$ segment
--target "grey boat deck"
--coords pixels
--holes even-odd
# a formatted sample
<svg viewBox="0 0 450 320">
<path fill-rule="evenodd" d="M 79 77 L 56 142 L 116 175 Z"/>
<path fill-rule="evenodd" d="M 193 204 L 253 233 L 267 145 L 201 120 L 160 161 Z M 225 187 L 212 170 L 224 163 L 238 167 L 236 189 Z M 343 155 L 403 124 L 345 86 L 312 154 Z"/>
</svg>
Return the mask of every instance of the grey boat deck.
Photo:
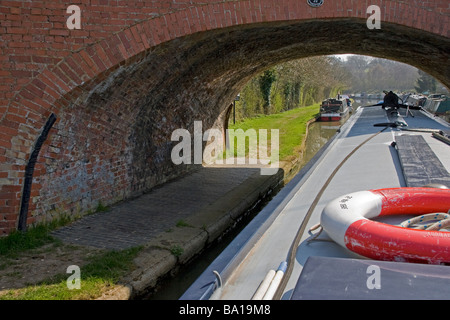
<svg viewBox="0 0 450 320">
<path fill-rule="evenodd" d="M 362 259 L 360 257 L 330 240 L 324 231 L 317 239 L 326 241 L 310 241 L 309 229 L 319 223 L 321 213 L 326 204 L 337 197 L 357 191 L 382 188 L 407 187 L 410 180 L 406 161 L 412 157 L 403 151 L 405 144 L 411 144 L 410 135 L 420 140 L 432 151 L 431 156 L 440 163 L 439 170 L 424 175 L 424 181 L 419 181 L 414 176 L 415 183 L 443 183 L 441 175 L 450 173 L 450 146 L 433 137 L 428 129 L 439 130 L 449 130 L 448 124 L 422 111 L 414 111 L 414 117 L 392 117 L 380 107 L 359 108 L 343 126 L 340 131 L 319 155 L 269 203 L 266 207 L 242 232 L 191 287 L 181 299 L 197 299 L 250 300 L 269 270 L 277 268 L 282 261 L 286 261 L 291 245 L 298 230 L 315 198 L 337 166 L 358 146 L 367 139 L 372 138 L 358 149 L 341 167 L 326 187 L 309 219 L 296 252 L 295 265 L 281 299 L 291 299 L 304 265 L 310 256 Z M 373 125 L 395 121 L 406 122 L 408 129 L 427 129 L 417 131 L 405 131 L 398 127 L 389 127 L 380 133 L 385 128 Z M 222 286 L 212 293 L 215 280 L 214 271 L 221 276 Z M 424 155 L 415 154 L 416 162 Z M 399 109 L 400 114 L 405 114 L 405 110 Z M 392 142 L 398 142 L 396 147 Z"/>
<path fill-rule="evenodd" d="M 432 150 L 428 143 L 422 135 L 402 135 L 396 137 L 396 147 L 398 151 L 407 186 L 410 187 L 419 187 L 431 184 L 442 184 L 448 186 L 450 185 L 450 175 L 434 152 Z"/>
</svg>

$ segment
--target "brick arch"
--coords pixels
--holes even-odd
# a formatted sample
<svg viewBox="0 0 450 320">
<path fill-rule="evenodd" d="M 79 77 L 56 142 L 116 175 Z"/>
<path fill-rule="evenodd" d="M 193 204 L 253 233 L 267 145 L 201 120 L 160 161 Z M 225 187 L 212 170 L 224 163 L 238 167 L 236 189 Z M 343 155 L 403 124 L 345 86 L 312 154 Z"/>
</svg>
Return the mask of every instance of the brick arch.
<svg viewBox="0 0 450 320">
<path fill-rule="evenodd" d="M 230 103 L 239 89 L 252 75 L 273 64 L 286 60 L 318 54 L 344 53 L 351 52 L 394 59 L 420 67 L 432 74 L 448 86 L 450 82 L 448 69 L 442 68 L 448 60 L 448 7 L 444 1 L 436 1 L 430 10 L 426 3 L 412 5 L 397 1 L 373 1 L 382 8 L 382 29 L 369 31 L 365 28 L 366 8 L 360 1 L 327 0 L 325 5 L 317 9 L 311 8 L 304 2 L 284 0 L 232 1 L 192 6 L 142 21 L 67 56 L 56 65 L 44 69 L 18 92 L 6 107 L 0 123 L 2 135 L 0 154 L 3 164 L 0 174 L 4 182 L 0 189 L 1 212 L 0 229 L 6 232 L 16 227 L 22 189 L 24 169 L 34 144 L 47 118 L 53 113 L 58 116 L 58 121 L 41 153 L 35 172 L 35 180 L 31 196 L 46 204 L 34 202 L 30 208 L 29 223 L 48 218 L 41 212 L 50 211 L 78 212 L 92 209 L 99 200 L 112 203 L 138 194 L 184 170 L 163 161 L 170 149 L 167 133 L 181 126 L 189 127 L 195 119 L 203 119 L 209 127 Z M 65 203 L 51 186 L 57 179 L 64 192 L 73 195 L 76 202 L 83 203 L 81 209 L 74 203 Z M 80 145 L 89 145 L 103 133 L 103 140 L 95 143 L 107 151 L 110 159 L 101 159 L 101 153 Z M 401 46 L 383 48 L 380 44 L 385 36 Z M 347 32 L 342 39 L 329 41 L 334 29 Z M 346 42 L 356 36 L 361 46 L 346 47 Z M 104 176 L 101 185 L 90 184 L 96 174 Z M 91 119 L 89 133 L 83 136 L 87 117 Z M 110 194 L 104 195 L 111 184 L 119 186 Z M 437 61 L 426 60 L 427 52 L 432 52 Z M 79 186 L 61 182 L 68 179 L 84 185 Z M 105 133 L 112 123 L 116 132 Z M 132 77 L 147 80 L 134 84 Z M 58 167 L 57 161 L 64 163 L 68 168 Z M 138 89 L 152 94 L 138 94 Z M 155 178 L 159 171 L 164 173 L 162 177 Z M 68 133 L 67 127 L 79 134 Z M 87 199 L 80 194 L 91 194 Z M 275 43 L 267 43 L 265 33 L 268 39 Z M 192 92 L 187 95 L 182 88 Z M 94 194 L 98 188 L 104 191 Z M 154 123 L 162 124 L 160 129 Z"/>
</svg>

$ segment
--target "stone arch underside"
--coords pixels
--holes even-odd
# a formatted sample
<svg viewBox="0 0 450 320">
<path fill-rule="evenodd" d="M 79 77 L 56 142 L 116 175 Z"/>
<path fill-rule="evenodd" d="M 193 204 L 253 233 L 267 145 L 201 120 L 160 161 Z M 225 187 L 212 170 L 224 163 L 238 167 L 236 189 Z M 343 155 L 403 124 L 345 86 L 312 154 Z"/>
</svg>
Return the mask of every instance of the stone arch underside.
<svg viewBox="0 0 450 320">
<path fill-rule="evenodd" d="M 278 63 L 307 56 L 347 53 L 370 55 L 399 61 L 418 67 L 434 76 L 448 87 L 450 83 L 450 68 L 448 62 L 450 43 L 448 38 L 424 31 L 391 23 L 383 23 L 381 30 L 367 30 L 366 19 L 340 18 L 260 23 L 210 30 L 174 39 L 143 51 L 129 59 L 117 64 L 72 90 L 55 104 L 58 119 L 40 155 L 34 180 L 29 218 L 30 222 L 46 220 L 61 214 L 81 214 L 94 209 L 99 202 L 106 205 L 139 195 L 155 186 L 190 170 L 193 166 L 176 166 L 171 162 L 170 153 L 175 143 L 170 140 L 173 130 L 180 128 L 192 130 L 194 121 L 202 121 L 204 130 L 212 127 L 230 104 L 240 89 L 249 79 L 263 70 Z M 29 135 L 37 134 L 37 129 Z"/>
</svg>

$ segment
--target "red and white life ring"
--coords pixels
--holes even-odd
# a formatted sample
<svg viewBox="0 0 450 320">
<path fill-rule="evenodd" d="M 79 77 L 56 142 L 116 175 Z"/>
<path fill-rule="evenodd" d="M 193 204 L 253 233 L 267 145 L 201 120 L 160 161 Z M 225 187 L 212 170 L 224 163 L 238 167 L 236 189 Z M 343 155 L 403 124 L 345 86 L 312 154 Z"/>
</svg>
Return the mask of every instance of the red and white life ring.
<svg viewBox="0 0 450 320">
<path fill-rule="evenodd" d="M 431 231 L 405 228 L 375 221 L 369 219 L 381 216 L 396 215 L 419 215 L 438 212 L 447 212 L 450 208 L 450 189 L 426 188 L 391 188 L 357 192 L 342 196 L 332 201 L 324 208 L 321 218 L 321 226 L 335 242 L 362 256 L 377 260 L 398 261 L 437 264 L 445 264 L 450 263 L 450 232 L 442 231 Z"/>
</svg>

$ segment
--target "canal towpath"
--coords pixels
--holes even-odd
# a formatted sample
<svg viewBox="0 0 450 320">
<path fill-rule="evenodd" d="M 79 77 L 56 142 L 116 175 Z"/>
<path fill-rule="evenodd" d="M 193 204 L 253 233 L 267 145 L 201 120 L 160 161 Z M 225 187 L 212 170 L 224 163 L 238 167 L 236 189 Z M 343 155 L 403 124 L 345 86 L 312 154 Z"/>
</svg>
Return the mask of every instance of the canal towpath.
<svg viewBox="0 0 450 320">
<path fill-rule="evenodd" d="M 138 198 L 114 206 L 106 212 L 100 212 L 85 217 L 67 227 L 59 229 L 52 234 L 65 243 L 111 250 L 120 250 L 138 246 L 144 247 L 134 260 L 134 268 L 121 281 L 122 285 L 118 285 L 101 298 L 108 299 L 128 299 L 145 295 L 148 289 L 154 288 L 158 282 L 188 263 L 219 239 L 228 231 L 239 225 L 239 221 L 256 205 L 273 194 L 292 178 L 300 168 L 303 160 L 300 155 L 281 160 L 276 175 L 261 175 L 260 165 L 237 165 L 237 159 L 230 165 L 220 165 L 198 166 L 192 173 L 156 188 Z M 308 135 L 308 128 L 315 118 L 306 124 L 306 133 L 299 150 L 302 154 Z"/>
<path fill-rule="evenodd" d="M 280 189 L 300 169 L 302 157 L 280 161 L 280 168 L 275 176 L 263 176 L 258 166 L 215 165 L 211 166 L 199 166 L 189 174 L 164 184 L 137 198 L 114 205 L 106 210 L 85 216 L 70 224 L 53 231 L 52 235 L 62 241 L 65 249 L 76 244 L 73 254 L 67 254 L 67 250 L 58 248 L 58 254 L 40 253 L 27 255 L 24 261 L 18 260 L 9 268 L 12 273 L 26 274 L 23 279 L 0 277 L 0 296 L 4 290 L 19 288 L 31 279 L 35 282 L 58 273 L 64 273 L 67 266 L 73 264 L 82 266 L 86 261 L 83 257 L 101 255 L 105 251 L 125 249 L 138 246 L 142 248 L 133 262 L 133 266 L 122 279 L 99 299 L 131 299 L 146 296 L 148 289 L 153 289 L 161 280 L 175 273 L 182 267 L 194 260 L 210 247 L 214 247 L 227 231 L 242 224 L 241 218 L 263 199 L 275 194 L 274 189 Z M 20 265 L 27 269 L 22 272 Z M 2 275 L 9 270 L 3 270 Z"/>
<path fill-rule="evenodd" d="M 118 285 L 103 295 L 100 299 L 130 299 L 147 294 L 147 290 L 156 286 L 160 280 L 171 274 L 179 267 L 189 262 L 216 241 L 228 230 L 236 226 L 243 215 L 259 202 L 284 184 L 284 180 L 295 167 L 295 163 L 281 162 L 279 171 L 273 175 L 261 175 L 260 169 L 256 167 L 199 166 L 194 172 L 156 188 L 140 197 L 114 206 L 107 210 L 84 217 L 67 226 L 55 230 L 52 235 L 67 244 L 74 244 L 78 246 L 112 250 L 121 250 L 139 246 L 143 247 L 134 260 L 134 269 L 124 276 Z"/>
</svg>

